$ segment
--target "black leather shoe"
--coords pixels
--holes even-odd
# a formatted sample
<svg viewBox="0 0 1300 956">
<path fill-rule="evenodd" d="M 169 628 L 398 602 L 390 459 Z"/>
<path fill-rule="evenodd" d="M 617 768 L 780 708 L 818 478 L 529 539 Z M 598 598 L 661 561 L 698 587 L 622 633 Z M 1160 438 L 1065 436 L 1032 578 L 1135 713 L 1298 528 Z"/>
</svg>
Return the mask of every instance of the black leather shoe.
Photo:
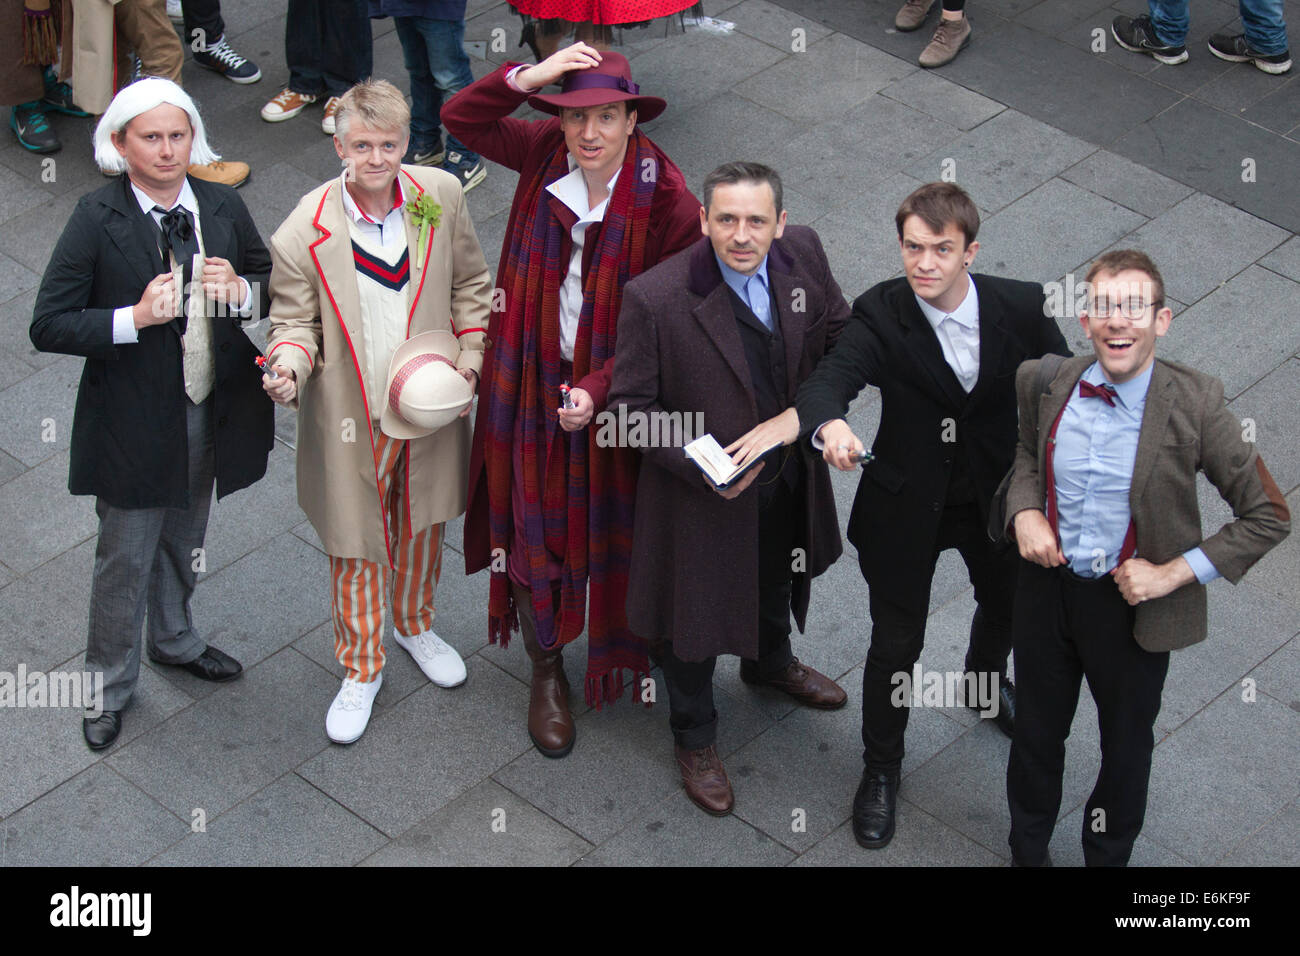
<svg viewBox="0 0 1300 956">
<path fill-rule="evenodd" d="M 998 707 L 996 714 L 992 718 L 997 727 L 1009 738 L 1014 737 L 1015 699 L 1015 687 L 1013 682 L 1004 676 L 999 676 Z M 983 714 L 984 710 L 975 702 L 968 701 L 967 706 L 979 713 Z"/>
<path fill-rule="evenodd" d="M 897 797 L 899 778 L 897 774 L 876 773 L 866 770 L 863 775 L 854 799 L 852 813 L 852 829 L 857 843 L 866 848 L 882 848 L 890 842 L 894 834 Z"/>
<path fill-rule="evenodd" d="M 1034 864 L 1029 864 L 1019 861 L 1013 853 L 1010 866 L 1014 868 L 1027 867 L 1034 866 Z M 1044 862 L 1036 865 L 1043 867 L 1054 867 L 1050 856 L 1050 852 L 1045 851 Z"/>
<path fill-rule="evenodd" d="M 231 680 L 239 676 L 243 669 L 240 663 L 215 647 L 209 645 L 198 658 L 186 663 L 167 665 L 178 667 L 185 670 L 200 679 L 213 682 L 223 682 Z M 155 659 L 155 663 L 167 663 Z"/>
<path fill-rule="evenodd" d="M 88 746 L 93 750 L 102 750 L 110 746 L 118 738 L 121 727 L 121 711 L 104 711 L 97 719 L 83 718 L 83 735 Z"/>
</svg>

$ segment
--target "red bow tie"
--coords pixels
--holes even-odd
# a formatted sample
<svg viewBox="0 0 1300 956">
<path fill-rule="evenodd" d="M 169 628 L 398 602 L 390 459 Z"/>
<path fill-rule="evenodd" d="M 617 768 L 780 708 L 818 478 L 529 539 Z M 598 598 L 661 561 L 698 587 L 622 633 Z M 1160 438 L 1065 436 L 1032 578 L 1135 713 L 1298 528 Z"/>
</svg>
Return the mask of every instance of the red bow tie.
<svg viewBox="0 0 1300 956">
<path fill-rule="evenodd" d="M 1079 397 L 1090 398 L 1094 397 L 1102 399 L 1108 405 L 1114 408 L 1117 392 L 1112 385 L 1104 383 L 1100 386 L 1095 386 L 1088 382 L 1081 380 L 1079 384 Z"/>
</svg>

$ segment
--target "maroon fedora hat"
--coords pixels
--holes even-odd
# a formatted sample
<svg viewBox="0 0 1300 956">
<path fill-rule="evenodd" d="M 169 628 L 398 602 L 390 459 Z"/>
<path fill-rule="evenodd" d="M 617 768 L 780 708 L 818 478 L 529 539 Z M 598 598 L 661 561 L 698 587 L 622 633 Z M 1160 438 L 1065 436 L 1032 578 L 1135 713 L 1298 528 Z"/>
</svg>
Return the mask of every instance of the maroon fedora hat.
<svg viewBox="0 0 1300 956">
<path fill-rule="evenodd" d="M 622 54 L 612 51 L 602 51 L 600 63 L 594 67 L 566 72 L 562 81 L 560 94 L 530 95 L 528 102 L 538 110 L 557 116 L 562 108 L 578 108 L 596 106 L 619 101 L 630 101 L 628 108 L 637 110 L 639 122 L 649 121 L 660 115 L 667 106 L 665 99 L 640 94 L 638 85 L 632 81 L 629 63 Z"/>
</svg>

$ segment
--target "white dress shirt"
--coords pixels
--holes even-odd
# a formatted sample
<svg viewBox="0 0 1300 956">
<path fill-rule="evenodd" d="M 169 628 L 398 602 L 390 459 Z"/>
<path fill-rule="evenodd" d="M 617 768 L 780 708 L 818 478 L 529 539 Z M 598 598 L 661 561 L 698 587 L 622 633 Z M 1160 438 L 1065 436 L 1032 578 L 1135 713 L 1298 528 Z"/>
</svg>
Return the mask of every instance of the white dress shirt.
<svg viewBox="0 0 1300 956">
<path fill-rule="evenodd" d="M 133 314 L 134 304 L 116 308 L 113 315 L 113 344 L 133 344 L 138 342 L 138 331 L 135 326 Z M 179 206 L 185 208 L 191 215 L 200 251 L 204 253 L 200 224 L 200 214 L 197 200 L 187 177 L 171 210 Z M 153 210 L 158 204 L 131 181 L 130 187 L 142 211 L 151 216 L 157 227 L 161 228 L 162 214 Z M 239 308 L 231 310 L 235 315 L 246 318 L 252 315 L 254 297 L 251 284 L 245 280 L 246 294 Z"/>
<path fill-rule="evenodd" d="M 572 249 L 567 272 L 559 291 L 560 347 L 563 359 L 573 362 L 576 334 L 583 303 L 582 264 L 586 230 L 592 224 L 602 221 L 621 169 L 617 169 L 607 184 L 608 197 L 594 207 L 588 208 L 588 191 L 583 173 L 570 153 L 567 158 L 570 172 L 547 186 L 547 189 L 579 217 L 571 229 Z"/>
<path fill-rule="evenodd" d="M 969 393 L 976 384 L 979 373 L 980 344 L 978 295 L 973 280 L 967 274 L 968 287 L 967 294 L 954 311 L 945 313 L 916 295 L 916 300 L 927 320 L 937 335 L 945 360 L 957 377 L 965 391 Z"/>
<path fill-rule="evenodd" d="M 405 245 L 405 224 L 403 213 L 405 198 L 400 174 L 395 181 L 396 189 L 395 203 L 382 221 L 376 221 L 362 211 L 348 191 L 346 170 L 339 179 L 344 208 L 357 227 L 359 232 L 368 239 L 386 249 L 401 243 Z"/>
</svg>

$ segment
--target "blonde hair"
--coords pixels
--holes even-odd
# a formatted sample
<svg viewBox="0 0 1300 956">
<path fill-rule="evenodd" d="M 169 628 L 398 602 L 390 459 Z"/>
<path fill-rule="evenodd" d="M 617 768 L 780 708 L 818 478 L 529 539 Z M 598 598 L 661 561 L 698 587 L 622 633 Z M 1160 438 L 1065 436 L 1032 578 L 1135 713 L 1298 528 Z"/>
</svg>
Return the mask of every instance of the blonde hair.
<svg viewBox="0 0 1300 956">
<path fill-rule="evenodd" d="M 402 93 L 391 83 L 385 80 L 368 79 L 352 87 L 342 97 L 335 117 L 337 136 L 341 142 L 345 139 L 347 130 L 354 116 L 364 125 L 377 130 L 396 130 L 401 132 L 403 137 L 408 136 L 411 116 L 410 110 Z"/>
<path fill-rule="evenodd" d="M 203 122 L 193 101 L 180 86 L 168 79 L 157 77 L 146 77 L 126 86 L 116 94 L 97 125 L 94 136 L 95 160 L 104 172 L 121 173 L 127 170 L 125 159 L 119 154 L 112 141 L 112 134 L 122 132 L 132 119 L 165 103 L 178 107 L 188 114 L 193 134 L 189 163 L 204 165 L 221 159 L 208 143 Z"/>
</svg>

